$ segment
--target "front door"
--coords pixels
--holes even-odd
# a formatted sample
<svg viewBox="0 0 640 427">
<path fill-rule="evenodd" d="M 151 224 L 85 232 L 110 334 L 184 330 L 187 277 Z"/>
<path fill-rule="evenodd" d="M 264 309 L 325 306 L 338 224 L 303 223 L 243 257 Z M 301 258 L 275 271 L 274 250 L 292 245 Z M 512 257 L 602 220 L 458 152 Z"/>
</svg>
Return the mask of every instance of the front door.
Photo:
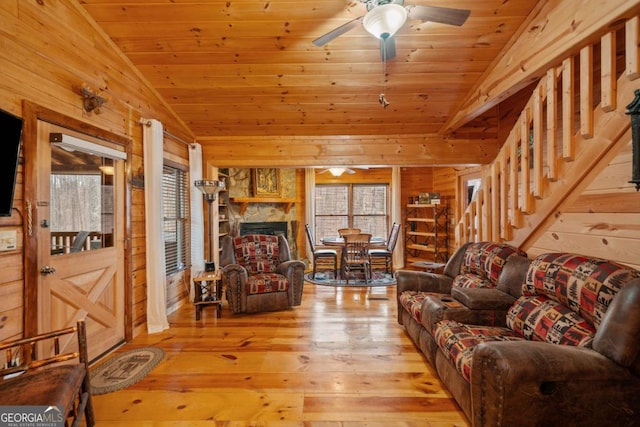
<svg viewBox="0 0 640 427">
<path fill-rule="evenodd" d="M 93 359 L 124 341 L 124 267 L 125 169 L 124 152 L 118 147 L 43 121 L 38 121 L 37 144 L 37 177 L 36 204 L 38 223 L 32 225 L 37 231 L 37 264 L 39 269 L 37 295 L 38 317 L 38 330 L 44 332 L 71 326 L 79 319 L 86 319 L 89 357 Z"/>
</svg>

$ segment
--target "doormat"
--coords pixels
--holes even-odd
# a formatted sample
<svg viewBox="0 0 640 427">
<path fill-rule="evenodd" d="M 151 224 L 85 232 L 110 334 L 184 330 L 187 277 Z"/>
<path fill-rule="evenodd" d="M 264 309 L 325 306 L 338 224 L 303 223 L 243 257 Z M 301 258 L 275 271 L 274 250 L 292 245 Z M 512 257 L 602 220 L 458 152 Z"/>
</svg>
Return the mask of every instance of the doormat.
<svg viewBox="0 0 640 427">
<path fill-rule="evenodd" d="M 365 287 L 388 286 L 396 285 L 395 277 L 391 274 L 378 271 L 372 272 L 372 278 L 365 282 L 363 275 L 356 276 L 349 279 L 349 283 L 339 277 L 335 279 L 332 271 L 324 271 L 316 273 L 314 278 L 312 273 L 307 273 L 304 277 L 305 281 L 317 285 L 341 287 Z"/>
<path fill-rule="evenodd" d="M 92 369 L 90 373 L 91 391 L 93 395 L 105 394 L 125 388 L 143 379 L 164 357 L 164 350 L 154 347 L 144 347 L 136 349 L 114 354 L 110 359 Z"/>
</svg>

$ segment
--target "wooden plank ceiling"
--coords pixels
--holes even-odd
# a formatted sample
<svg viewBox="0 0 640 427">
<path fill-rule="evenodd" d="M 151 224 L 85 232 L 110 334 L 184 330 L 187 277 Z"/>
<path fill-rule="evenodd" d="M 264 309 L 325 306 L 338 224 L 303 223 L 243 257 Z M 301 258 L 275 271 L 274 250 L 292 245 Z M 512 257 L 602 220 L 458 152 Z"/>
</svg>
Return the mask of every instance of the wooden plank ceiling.
<svg viewBox="0 0 640 427">
<path fill-rule="evenodd" d="M 229 136 L 344 136 L 425 135 L 438 133 L 467 97 L 470 91 L 500 53 L 538 2 L 530 0 L 407 0 L 405 5 L 414 4 L 469 9 L 472 14 L 462 27 L 409 20 L 396 36 L 397 56 L 383 67 L 380 57 L 379 42 L 360 26 L 321 47 L 313 46 L 313 40 L 331 30 L 366 13 L 365 4 L 354 0 L 227 0 L 78 0 L 198 138 Z M 469 125 L 481 134 L 474 137 L 496 137 L 497 112 L 493 110 Z M 386 109 L 379 104 L 379 95 L 383 90 L 390 104 Z M 466 138 L 470 138 L 463 129 L 457 129 Z"/>
</svg>

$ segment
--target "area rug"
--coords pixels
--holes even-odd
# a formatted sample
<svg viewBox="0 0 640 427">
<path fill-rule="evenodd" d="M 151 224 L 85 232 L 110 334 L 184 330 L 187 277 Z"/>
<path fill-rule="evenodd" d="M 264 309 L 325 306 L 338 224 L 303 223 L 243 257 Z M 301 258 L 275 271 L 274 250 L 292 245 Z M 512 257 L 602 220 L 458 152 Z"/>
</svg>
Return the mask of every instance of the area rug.
<svg viewBox="0 0 640 427">
<path fill-rule="evenodd" d="M 310 273 L 305 274 L 304 278 L 307 282 L 318 285 L 342 287 L 361 287 L 366 286 L 370 287 L 381 286 L 390 286 L 397 285 L 394 276 L 380 271 L 374 271 L 372 274 L 372 279 L 365 283 L 364 275 L 359 275 L 354 278 L 350 277 L 348 285 L 345 280 L 340 278 L 338 272 L 338 278 L 334 278 L 334 275 L 332 271 L 323 271 L 321 272 L 316 272 L 315 277 Z"/>
<path fill-rule="evenodd" d="M 92 369 L 90 373 L 91 390 L 94 395 L 104 394 L 125 388 L 143 379 L 164 357 L 164 350 L 154 347 L 145 347 L 115 354 L 108 360 Z"/>
</svg>

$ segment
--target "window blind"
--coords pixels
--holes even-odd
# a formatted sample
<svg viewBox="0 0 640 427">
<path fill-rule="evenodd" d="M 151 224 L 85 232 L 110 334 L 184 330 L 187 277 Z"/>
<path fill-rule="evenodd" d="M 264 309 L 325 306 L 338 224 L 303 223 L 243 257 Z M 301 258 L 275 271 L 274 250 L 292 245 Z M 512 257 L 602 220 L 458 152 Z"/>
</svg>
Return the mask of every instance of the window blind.
<svg viewBox="0 0 640 427">
<path fill-rule="evenodd" d="M 190 234 L 188 224 L 189 211 L 188 196 L 188 179 L 186 171 L 164 164 L 163 169 L 162 195 L 163 205 L 163 229 L 165 245 L 165 253 L 166 275 L 172 274 L 187 268 L 190 257 Z"/>
</svg>

